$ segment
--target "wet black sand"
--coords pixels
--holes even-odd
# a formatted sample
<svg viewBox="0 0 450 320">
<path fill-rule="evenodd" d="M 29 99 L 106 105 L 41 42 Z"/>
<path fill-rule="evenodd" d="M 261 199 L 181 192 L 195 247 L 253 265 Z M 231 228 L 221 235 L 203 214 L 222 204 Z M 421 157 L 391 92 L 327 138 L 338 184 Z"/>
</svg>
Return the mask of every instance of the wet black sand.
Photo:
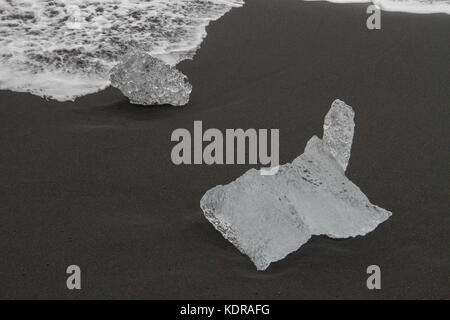
<svg viewBox="0 0 450 320">
<path fill-rule="evenodd" d="M 185 108 L 162 107 L 146 108 L 131 105 L 114 88 L 82 98 L 73 103 L 57 103 L 26 94 L 1 91 L 0 96 L 0 298 L 224 298 L 228 299 L 395 298 L 450 298 L 449 276 L 450 272 L 449 157 L 450 46 L 448 40 L 450 21 L 448 15 L 423 15 L 382 13 L 382 31 L 368 31 L 365 26 L 365 5 L 338 5 L 287 0 L 249 0 L 245 7 L 233 10 L 208 28 L 208 36 L 194 60 L 181 63 L 180 69 L 188 75 L 194 87 L 191 103 Z M 280 128 L 281 163 L 287 162 L 303 152 L 306 141 L 314 134 L 321 134 L 324 116 L 335 97 L 344 100 L 356 110 L 356 130 L 348 176 L 376 204 L 393 212 L 393 216 L 368 236 L 339 241 L 315 237 L 296 253 L 258 273 L 251 262 L 220 236 L 203 217 L 199 205 L 200 197 L 211 187 L 231 181 L 247 170 L 249 166 L 174 166 L 170 159 L 172 131 L 177 128 L 192 129 L 194 120 L 202 120 L 205 128 Z M 75 263 L 82 268 L 82 291 L 67 291 L 65 268 Z M 380 265 L 382 272 L 382 290 L 374 292 L 366 289 L 366 267 L 372 264 Z"/>
</svg>

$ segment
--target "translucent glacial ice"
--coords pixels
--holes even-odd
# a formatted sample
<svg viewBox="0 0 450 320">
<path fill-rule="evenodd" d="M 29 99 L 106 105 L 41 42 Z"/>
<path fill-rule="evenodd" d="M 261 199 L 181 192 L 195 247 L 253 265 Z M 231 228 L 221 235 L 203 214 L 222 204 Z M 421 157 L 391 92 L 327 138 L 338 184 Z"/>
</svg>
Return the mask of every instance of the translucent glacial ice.
<svg viewBox="0 0 450 320">
<path fill-rule="evenodd" d="M 281 166 L 278 172 L 271 176 L 261 175 L 258 170 L 252 169 L 228 185 L 220 185 L 208 190 L 199 203 L 205 216 L 224 237 L 250 258 L 258 270 L 265 270 L 271 262 L 277 261 L 301 247 L 313 235 L 326 235 L 332 238 L 345 238 L 364 235 L 373 230 L 382 222 L 389 218 L 392 213 L 372 204 L 360 189 L 344 176 L 348 160 L 353 136 L 353 109 L 342 101 L 336 100 L 325 118 L 324 139 L 313 136 L 307 144 L 304 153 L 292 162 Z"/>
<path fill-rule="evenodd" d="M 145 105 L 155 105 L 168 104 L 176 106 L 181 106 L 188 103 L 192 87 L 187 81 L 187 77 L 175 68 L 156 58 L 145 52 L 138 50 L 132 50 L 122 58 L 121 62 L 112 69 L 110 79 L 111 85 L 121 90 L 123 94 L 129 98 L 131 103 Z"/>
<path fill-rule="evenodd" d="M 324 143 L 330 147 L 330 152 L 345 171 L 347 167 L 350 156 L 354 132 L 354 112 L 351 107 L 350 107 L 340 100 L 336 100 L 325 117 L 324 122 L 324 128 L 323 139 Z"/>
</svg>

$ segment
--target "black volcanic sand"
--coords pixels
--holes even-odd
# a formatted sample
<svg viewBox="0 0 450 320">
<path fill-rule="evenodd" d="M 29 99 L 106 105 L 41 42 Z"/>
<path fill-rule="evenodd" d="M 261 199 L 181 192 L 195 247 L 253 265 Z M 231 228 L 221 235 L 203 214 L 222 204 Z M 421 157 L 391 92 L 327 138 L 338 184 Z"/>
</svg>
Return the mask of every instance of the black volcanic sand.
<svg viewBox="0 0 450 320">
<path fill-rule="evenodd" d="M 190 104 L 186 107 L 140 107 L 129 104 L 119 91 L 111 89 L 79 99 L 74 103 L 58 103 L 27 94 L 4 91 L 0 93 L 0 170 L 1 181 L 0 204 L 0 298 L 208 298 L 263 299 L 332 298 L 449 298 L 450 245 L 449 182 L 449 90 L 450 50 L 448 38 L 450 19 L 448 15 L 420 15 L 382 12 L 382 31 L 366 30 L 366 5 L 339 5 L 288 0 L 254 0 L 231 12 L 208 27 L 208 36 L 193 61 L 182 62 L 180 69 L 188 75 L 194 88 Z M 347 101 L 356 111 L 356 130 L 348 176 L 376 204 L 393 212 L 393 216 L 367 236 L 344 240 L 315 237 L 300 249 L 264 272 L 257 272 L 251 262 L 220 235 L 204 218 L 198 202 L 208 188 L 233 181 L 251 166 L 173 165 L 170 158 L 172 131 L 177 128 L 193 129 L 193 120 L 202 120 L 204 128 L 280 128 L 281 163 L 289 162 L 302 153 L 308 138 L 322 133 L 323 118 L 335 97 Z M 82 291 L 66 290 L 66 267 L 73 263 L 82 267 Z M 374 292 L 366 288 L 366 267 L 372 264 L 380 265 L 382 272 L 382 290 Z"/>
</svg>

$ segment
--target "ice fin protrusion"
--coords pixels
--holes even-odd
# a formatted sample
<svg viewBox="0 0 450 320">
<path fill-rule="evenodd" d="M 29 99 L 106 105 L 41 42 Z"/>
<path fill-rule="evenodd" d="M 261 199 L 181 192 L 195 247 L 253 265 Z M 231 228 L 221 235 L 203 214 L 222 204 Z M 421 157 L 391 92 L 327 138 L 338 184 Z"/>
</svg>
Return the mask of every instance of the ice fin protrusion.
<svg viewBox="0 0 450 320">
<path fill-rule="evenodd" d="M 355 114 L 352 108 L 344 102 L 340 100 L 335 100 L 326 116 L 325 116 L 323 128 L 324 129 L 323 136 L 323 141 L 327 144 L 330 149 L 331 154 L 332 154 L 345 172 L 349 161 L 354 133 L 354 116 Z"/>
</svg>

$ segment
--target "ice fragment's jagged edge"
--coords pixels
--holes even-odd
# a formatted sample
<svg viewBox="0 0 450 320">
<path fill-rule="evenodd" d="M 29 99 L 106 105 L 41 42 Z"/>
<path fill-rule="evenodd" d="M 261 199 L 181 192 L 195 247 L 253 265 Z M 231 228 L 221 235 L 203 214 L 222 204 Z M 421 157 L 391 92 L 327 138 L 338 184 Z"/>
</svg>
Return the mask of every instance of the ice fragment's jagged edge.
<svg viewBox="0 0 450 320">
<path fill-rule="evenodd" d="M 303 154 L 290 163 L 281 166 L 277 174 L 273 176 L 261 176 L 257 170 L 251 169 L 228 185 L 219 185 L 207 191 L 200 201 L 200 205 L 207 219 L 220 233 L 243 253 L 248 255 L 258 270 L 265 270 L 271 262 L 280 260 L 303 245 L 313 235 L 326 235 L 333 238 L 344 238 L 367 234 L 388 218 L 392 213 L 370 203 L 360 189 L 345 177 L 343 167 L 334 157 L 332 152 L 339 154 L 342 150 L 350 152 L 351 141 L 334 149 L 316 136 L 310 139 Z M 353 110 L 342 101 L 335 100 L 327 116 L 338 110 L 343 110 L 352 121 L 344 121 L 347 130 L 340 130 L 341 122 L 331 122 L 338 126 L 337 128 L 327 127 L 323 132 L 349 133 L 348 129 L 353 127 Z"/>
</svg>

